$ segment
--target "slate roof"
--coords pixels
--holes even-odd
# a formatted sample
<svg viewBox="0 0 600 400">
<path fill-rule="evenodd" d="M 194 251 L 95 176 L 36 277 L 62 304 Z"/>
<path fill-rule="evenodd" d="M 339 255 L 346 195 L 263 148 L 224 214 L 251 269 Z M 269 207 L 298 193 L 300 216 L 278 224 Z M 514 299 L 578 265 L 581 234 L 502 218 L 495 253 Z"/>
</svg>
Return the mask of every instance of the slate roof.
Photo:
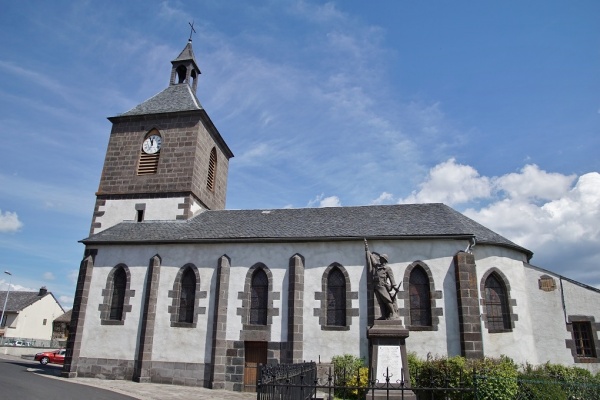
<svg viewBox="0 0 600 400">
<path fill-rule="evenodd" d="M 203 108 L 190 86 L 186 82 L 181 84 L 171 85 L 159 93 L 128 111 L 116 117 L 134 116 L 151 114 L 198 110 L 202 110 Z"/>
<path fill-rule="evenodd" d="M 55 319 L 54 322 L 63 322 L 70 323 L 72 314 L 72 309 L 71 309 Z"/>
<path fill-rule="evenodd" d="M 176 63 L 182 61 L 192 60 L 194 63 L 196 67 L 197 67 L 191 41 L 190 39 L 178 57 L 171 61 L 172 63 Z"/>
<path fill-rule="evenodd" d="M 163 221 L 123 222 L 83 240 L 85 244 L 206 242 L 249 241 L 305 241 L 342 240 L 366 238 L 422 239 L 438 237 L 457 238 L 469 238 L 474 236 L 478 243 L 490 243 L 512 248 L 524 252 L 530 257 L 533 253 L 485 227 L 447 206 L 439 203 L 420 204 L 287 209 L 259 210 L 228 210 L 204 211 L 188 221 Z"/>
<path fill-rule="evenodd" d="M 38 296 L 39 292 L 30 292 L 10 290 L 8 297 L 8 300 L 6 306 L 6 312 L 15 312 L 20 311 L 27 307 L 46 296 L 52 296 L 52 293 L 48 292 L 42 296 Z M 0 307 L 3 306 L 8 292 L 6 291 L 0 291 Z"/>
</svg>

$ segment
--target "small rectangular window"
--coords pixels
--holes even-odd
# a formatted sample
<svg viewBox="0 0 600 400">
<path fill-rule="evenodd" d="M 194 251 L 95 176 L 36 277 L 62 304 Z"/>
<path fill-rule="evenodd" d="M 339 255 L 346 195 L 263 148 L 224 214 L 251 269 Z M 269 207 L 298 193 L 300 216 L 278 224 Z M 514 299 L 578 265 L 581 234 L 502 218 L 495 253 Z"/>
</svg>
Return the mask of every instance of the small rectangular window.
<svg viewBox="0 0 600 400">
<path fill-rule="evenodd" d="M 43 319 L 43 325 L 46 325 L 47 323 L 47 319 Z"/>
<path fill-rule="evenodd" d="M 144 211 L 143 209 L 140 209 L 136 210 L 136 221 L 138 222 L 142 222 L 144 217 Z"/>
<path fill-rule="evenodd" d="M 588 357 L 592 358 L 596 357 L 594 343 L 593 339 L 591 326 L 590 322 L 585 321 L 581 322 L 574 322 L 572 323 L 574 339 L 575 341 L 576 352 L 579 357 Z"/>
</svg>

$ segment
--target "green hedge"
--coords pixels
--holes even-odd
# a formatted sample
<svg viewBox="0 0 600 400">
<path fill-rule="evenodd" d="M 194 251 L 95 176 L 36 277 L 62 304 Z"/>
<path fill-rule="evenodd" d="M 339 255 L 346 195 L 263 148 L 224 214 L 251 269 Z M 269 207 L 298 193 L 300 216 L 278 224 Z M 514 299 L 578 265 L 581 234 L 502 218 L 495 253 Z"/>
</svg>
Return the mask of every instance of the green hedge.
<svg viewBox="0 0 600 400">
<path fill-rule="evenodd" d="M 462 357 L 436 357 L 425 360 L 420 359 L 413 354 L 408 354 L 408 361 L 412 387 L 418 395 L 422 392 L 427 398 L 440 399 L 464 398 L 466 400 L 474 399 L 471 394 L 463 395 L 451 391 L 435 393 L 419 391 L 418 388 L 453 388 L 477 386 L 478 400 L 511 400 L 515 399 L 532 400 L 573 400 L 600 399 L 600 373 L 593 374 L 587 370 L 576 367 L 570 367 L 548 363 L 540 366 L 532 366 L 527 364 L 520 367 L 510 358 L 503 356 L 499 358 L 487 358 L 476 360 L 467 360 Z"/>
<path fill-rule="evenodd" d="M 531 400 L 543 400 L 547 399 L 562 400 L 600 399 L 600 373 L 594 374 L 587 370 L 576 367 L 569 367 L 547 363 L 539 366 L 533 366 L 529 364 L 524 365 L 520 374 L 519 390 L 521 394 Z"/>
<path fill-rule="evenodd" d="M 600 372 L 595 374 L 585 369 L 547 363 L 539 366 L 533 366 L 529 364 L 518 366 L 512 359 L 505 357 L 468 360 L 462 357 L 431 357 L 426 360 L 421 359 L 412 353 L 408 353 L 408 361 L 412 387 L 418 397 L 435 400 L 451 399 L 475 400 L 473 393 L 460 393 L 457 388 L 477 386 L 478 400 L 600 400 Z M 336 398 L 355 399 L 364 398 L 365 391 L 357 388 L 368 386 L 368 370 L 364 365 L 364 360 L 351 355 L 346 354 L 332 358 L 336 385 L 344 385 L 352 388 L 336 390 Z M 427 391 L 428 388 L 445 388 L 447 390 Z"/>
<path fill-rule="evenodd" d="M 517 367 L 513 361 L 507 357 L 496 358 L 487 358 L 476 360 L 467 360 L 462 357 L 437 357 L 422 361 L 413 354 L 409 354 L 408 359 L 412 387 L 416 389 L 421 388 L 454 388 L 473 387 L 475 375 L 485 375 L 486 379 L 478 379 L 476 383 L 478 388 L 479 400 L 513 400 L 518 390 L 517 377 Z M 461 399 L 470 400 L 475 397 L 470 393 L 463 393 L 450 391 L 444 392 L 439 391 L 433 393 L 427 392 L 426 397 L 436 399 Z"/>
</svg>

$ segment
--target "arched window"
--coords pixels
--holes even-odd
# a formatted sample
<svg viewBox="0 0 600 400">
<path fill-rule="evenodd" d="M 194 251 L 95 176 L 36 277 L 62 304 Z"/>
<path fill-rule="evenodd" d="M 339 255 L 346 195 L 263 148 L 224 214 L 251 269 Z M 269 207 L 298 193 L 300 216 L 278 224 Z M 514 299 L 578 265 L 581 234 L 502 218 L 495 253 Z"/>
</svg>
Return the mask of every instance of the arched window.
<svg viewBox="0 0 600 400">
<path fill-rule="evenodd" d="M 268 276 L 262 268 L 258 268 L 254 273 L 252 277 L 251 284 L 250 314 L 249 323 L 257 325 L 267 325 L 268 294 Z"/>
<path fill-rule="evenodd" d="M 213 147 L 210 154 L 208 169 L 207 182 L 207 189 L 210 191 L 214 191 L 215 187 L 216 172 L 217 164 L 217 158 L 216 149 L 217 148 Z"/>
<path fill-rule="evenodd" d="M 491 273 L 487 278 L 484 285 L 485 291 L 485 304 L 487 316 L 487 326 L 489 331 L 497 331 L 511 329 L 510 315 L 509 311 L 506 287 L 499 276 L 495 273 Z"/>
<path fill-rule="evenodd" d="M 123 310 L 125 298 L 125 293 L 127 285 L 127 276 L 125 270 L 121 267 L 114 272 L 113 278 L 113 287 L 111 299 L 109 319 L 119 321 L 123 319 Z"/>
<path fill-rule="evenodd" d="M 179 313 L 178 320 L 179 322 L 192 323 L 194 322 L 194 314 L 196 286 L 196 276 L 192 268 L 188 267 L 182 275 L 181 278 L 181 286 L 179 306 Z"/>
<path fill-rule="evenodd" d="M 431 300 L 429 279 L 425 271 L 420 267 L 415 267 L 410 274 L 409 283 L 410 309 L 410 326 L 432 326 L 431 309 Z"/>
<path fill-rule="evenodd" d="M 330 272 L 327 279 L 327 326 L 346 326 L 346 288 L 345 277 L 338 267 L 334 267 Z"/>
</svg>

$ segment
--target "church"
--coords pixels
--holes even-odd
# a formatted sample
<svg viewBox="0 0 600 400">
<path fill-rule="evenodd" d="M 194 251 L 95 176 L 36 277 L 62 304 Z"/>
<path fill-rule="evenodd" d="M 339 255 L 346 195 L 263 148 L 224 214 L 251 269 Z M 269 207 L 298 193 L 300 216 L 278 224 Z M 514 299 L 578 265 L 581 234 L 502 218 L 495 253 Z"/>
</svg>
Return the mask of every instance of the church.
<svg viewBox="0 0 600 400">
<path fill-rule="evenodd" d="M 232 152 L 195 95 L 200 72 L 190 41 L 172 62 L 169 87 L 128 111 L 110 118 L 112 128 L 96 199 L 89 237 L 80 241 L 86 246 L 78 277 L 63 376 L 129 380 L 242 391 L 255 389 L 258 364 L 312 361 L 327 363 L 336 355 L 349 354 L 369 358 L 367 329 L 381 317 L 366 262 L 365 240 L 372 251 L 385 257 L 394 277 L 393 298 L 400 323 L 409 333 L 405 348 L 423 358 L 428 355 L 476 357 L 507 355 L 518 363 L 538 364 L 552 362 L 600 371 L 600 290 L 529 264 L 533 253 L 443 204 L 418 204 L 292 209 L 226 210 L 227 177 Z"/>
</svg>

